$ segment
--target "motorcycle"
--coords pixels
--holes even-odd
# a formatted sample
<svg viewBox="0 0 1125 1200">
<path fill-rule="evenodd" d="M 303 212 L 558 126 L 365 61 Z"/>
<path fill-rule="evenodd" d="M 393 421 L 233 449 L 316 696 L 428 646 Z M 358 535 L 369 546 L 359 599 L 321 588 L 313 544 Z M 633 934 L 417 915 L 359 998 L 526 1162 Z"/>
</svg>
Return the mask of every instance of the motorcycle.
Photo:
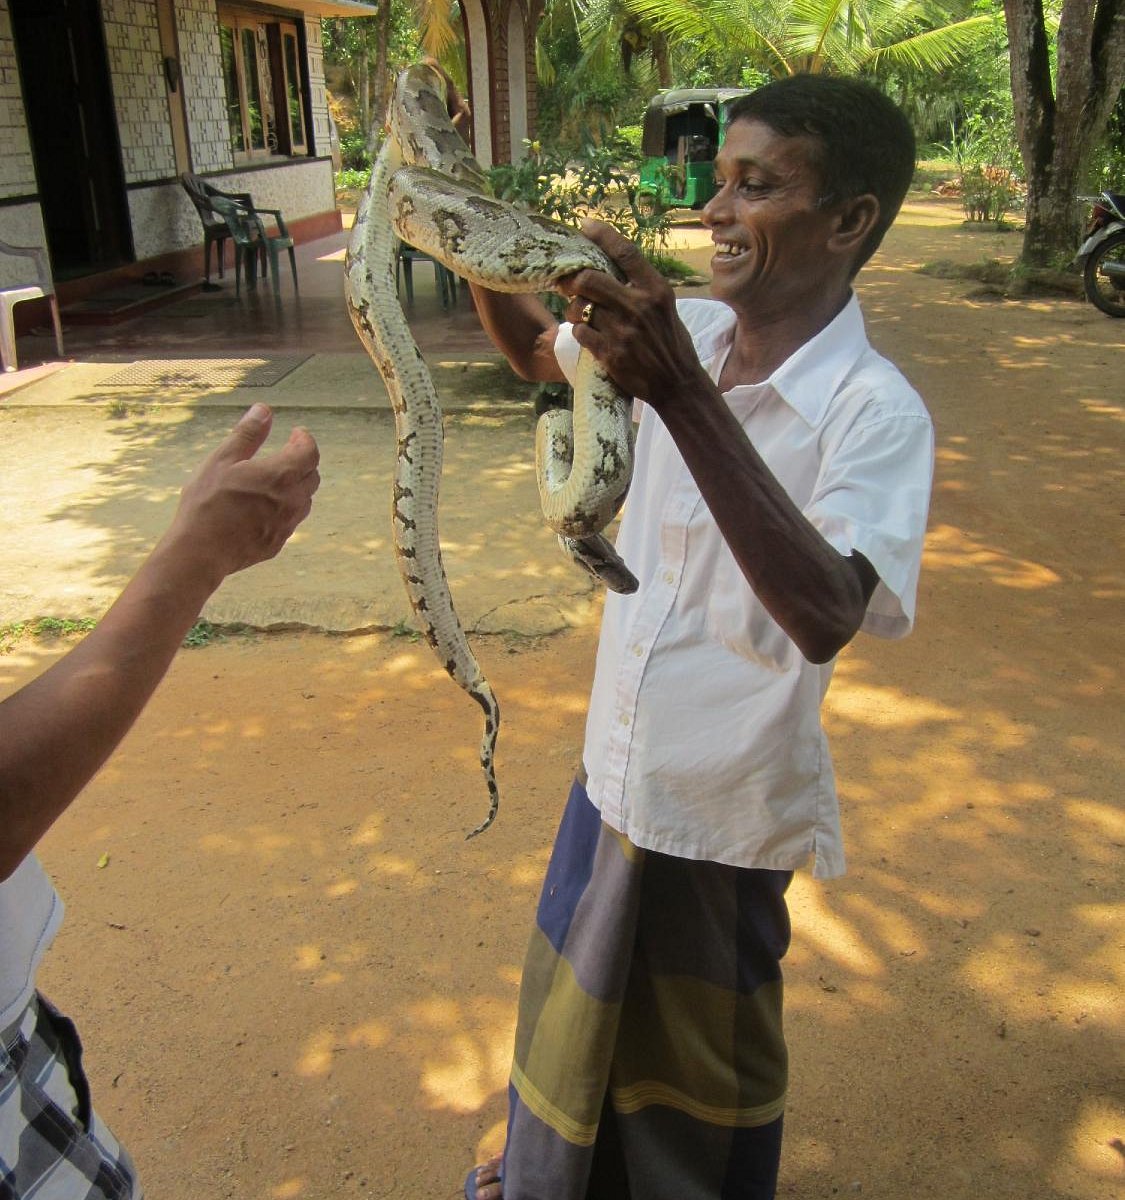
<svg viewBox="0 0 1125 1200">
<path fill-rule="evenodd" d="M 1075 259 L 1083 266 L 1084 291 L 1088 299 L 1103 312 L 1113 317 L 1125 317 L 1125 195 L 1104 191 L 1097 197 L 1080 197 L 1093 205 L 1083 242 Z"/>
</svg>

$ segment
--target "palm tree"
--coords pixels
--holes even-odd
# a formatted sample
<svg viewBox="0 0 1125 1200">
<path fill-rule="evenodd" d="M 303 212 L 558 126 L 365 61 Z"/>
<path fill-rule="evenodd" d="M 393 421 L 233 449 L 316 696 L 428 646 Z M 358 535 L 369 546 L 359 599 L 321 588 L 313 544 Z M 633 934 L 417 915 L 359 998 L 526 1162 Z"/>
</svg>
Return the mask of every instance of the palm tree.
<svg viewBox="0 0 1125 1200">
<path fill-rule="evenodd" d="M 952 19 L 950 11 L 928 0 L 623 0 L 628 9 L 654 28 L 665 32 L 673 43 L 691 38 L 711 47 L 723 60 L 751 65 L 774 77 L 800 73 L 871 73 L 882 67 L 897 66 L 916 71 L 939 71 L 957 62 L 997 18 L 994 13 Z"/>
<path fill-rule="evenodd" d="M 613 68 L 619 61 L 626 75 L 630 75 L 635 59 L 647 59 L 655 71 L 657 86 L 667 89 L 673 85 L 671 61 L 667 34 L 628 8 L 627 0 L 578 0 L 580 15 L 579 30 L 586 61 L 603 68 Z"/>
</svg>

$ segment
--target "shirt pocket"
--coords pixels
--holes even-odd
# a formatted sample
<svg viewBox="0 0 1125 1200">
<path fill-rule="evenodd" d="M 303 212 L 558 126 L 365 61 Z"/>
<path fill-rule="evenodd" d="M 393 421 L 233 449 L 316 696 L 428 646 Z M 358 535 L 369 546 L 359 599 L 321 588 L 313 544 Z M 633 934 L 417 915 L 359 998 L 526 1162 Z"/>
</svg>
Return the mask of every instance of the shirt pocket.
<svg viewBox="0 0 1125 1200">
<path fill-rule="evenodd" d="M 779 672 L 790 670 L 796 664 L 799 653 L 795 645 L 758 599 L 725 544 L 716 558 L 704 610 L 704 626 L 709 637 L 733 654 L 768 670 Z"/>
</svg>

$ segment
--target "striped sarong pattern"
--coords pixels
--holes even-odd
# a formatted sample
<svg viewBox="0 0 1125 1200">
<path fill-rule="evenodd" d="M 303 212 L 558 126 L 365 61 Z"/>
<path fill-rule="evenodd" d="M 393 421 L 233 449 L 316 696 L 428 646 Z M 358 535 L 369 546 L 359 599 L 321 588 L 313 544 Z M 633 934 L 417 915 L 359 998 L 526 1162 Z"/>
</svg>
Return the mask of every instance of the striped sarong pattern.
<svg viewBox="0 0 1125 1200">
<path fill-rule="evenodd" d="M 142 1194 L 131 1157 L 91 1107 L 89 1087 L 81 1065 L 81 1045 L 75 1026 L 41 996 L 34 997 L 20 1020 L 0 1035 L 0 1200 L 141 1200 Z"/>
<path fill-rule="evenodd" d="M 505 1200 L 761 1200 L 774 1196 L 787 1080 L 787 1056 L 782 1027 L 781 959 L 788 948 L 790 929 L 784 895 L 792 873 L 737 868 L 643 851 L 603 823 L 580 782 L 573 784 L 545 880 L 521 986 L 503 1175 Z"/>
</svg>

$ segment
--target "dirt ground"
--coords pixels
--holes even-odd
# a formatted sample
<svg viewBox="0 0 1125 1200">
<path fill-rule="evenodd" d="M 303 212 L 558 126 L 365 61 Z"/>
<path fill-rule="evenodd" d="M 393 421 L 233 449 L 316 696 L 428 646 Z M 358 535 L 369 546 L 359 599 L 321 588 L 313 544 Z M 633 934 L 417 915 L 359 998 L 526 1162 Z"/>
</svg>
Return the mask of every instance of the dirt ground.
<svg viewBox="0 0 1125 1200">
<path fill-rule="evenodd" d="M 795 936 L 786 971 L 792 1081 L 780 1195 L 808 1200 L 854 1194 L 895 1200 L 1108 1200 L 1125 1186 L 1121 904 L 1122 437 L 1122 323 L 1072 299 L 1012 303 L 974 295 L 972 285 L 918 274 L 923 261 L 1015 253 L 1015 235 L 970 233 L 911 204 L 862 283 L 873 342 L 901 365 L 932 406 L 940 455 L 916 633 L 902 644 L 861 638 L 843 655 L 826 711 L 841 784 L 850 874 L 825 885 L 800 875 L 791 891 Z M 479 636 L 474 641 L 505 709 L 499 760 L 502 814 L 488 835 L 466 842 L 486 803 L 475 761 L 479 713 L 410 637 L 390 632 L 343 638 L 306 632 L 228 637 L 182 653 L 162 690 L 114 760 L 46 839 L 41 853 L 69 907 L 41 985 L 83 1028 L 96 1102 L 139 1161 L 150 1200 L 458 1197 L 469 1164 L 502 1145 L 506 1075 L 522 955 L 552 834 L 579 751 L 596 634 L 594 619 L 549 637 Z M 0 658 L 0 688 L 11 690 L 56 652 L 26 640 Z"/>
</svg>

